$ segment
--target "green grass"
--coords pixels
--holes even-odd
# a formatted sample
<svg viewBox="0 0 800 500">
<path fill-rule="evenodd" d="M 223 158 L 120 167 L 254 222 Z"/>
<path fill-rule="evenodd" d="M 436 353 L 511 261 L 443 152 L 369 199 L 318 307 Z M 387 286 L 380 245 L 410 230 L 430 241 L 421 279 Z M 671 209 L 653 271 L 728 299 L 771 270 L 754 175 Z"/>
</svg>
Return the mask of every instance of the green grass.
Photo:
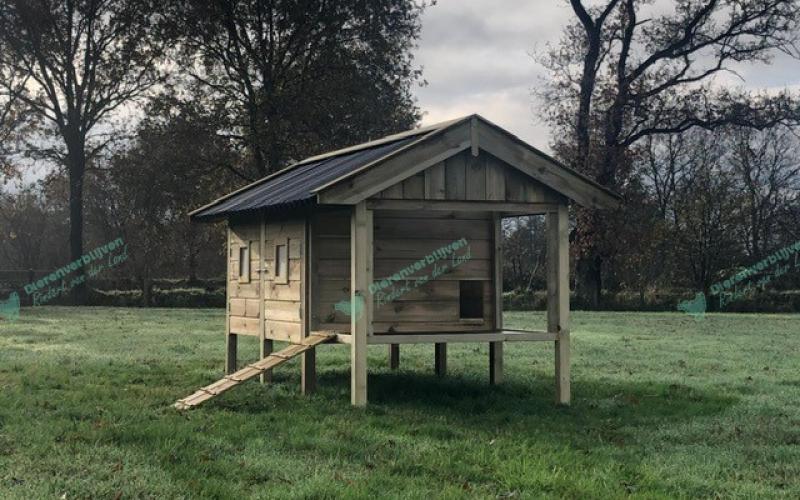
<svg viewBox="0 0 800 500">
<path fill-rule="evenodd" d="M 309 398 L 298 396 L 299 370 L 296 360 L 277 370 L 274 386 L 249 383 L 192 412 L 180 413 L 170 407 L 174 401 L 219 378 L 223 357 L 222 312 L 214 310 L 67 309 L 51 308 L 23 309 L 19 322 L 0 322 L 0 498 L 327 498 L 350 497 L 396 498 L 587 497 L 800 497 L 800 315 L 709 315 L 703 322 L 675 313 L 573 313 L 573 406 L 561 409 L 553 404 L 553 347 L 545 342 L 506 345 L 506 382 L 498 388 L 488 387 L 488 345 L 450 345 L 448 378 L 433 377 L 433 346 L 402 346 L 400 373 L 388 371 L 386 348 L 370 347 L 369 408 L 364 410 L 350 408 L 348 350 L 343 346 L 322 346 L 318 353 L 319 392 Z M 545 319 L 540 313 L 508 313 L 505 322 L 511 327 L 541 327 Z M 241 357 L 254 360 L 257 342 L 247 338 L 240 343 Z"/>
</svg>

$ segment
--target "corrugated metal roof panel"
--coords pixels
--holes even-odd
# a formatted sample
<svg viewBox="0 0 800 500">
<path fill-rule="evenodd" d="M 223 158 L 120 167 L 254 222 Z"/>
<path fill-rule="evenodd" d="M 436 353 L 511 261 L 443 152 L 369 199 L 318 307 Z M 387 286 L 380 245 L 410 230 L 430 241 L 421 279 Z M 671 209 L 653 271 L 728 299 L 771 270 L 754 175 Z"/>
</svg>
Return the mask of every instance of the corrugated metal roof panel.
<svg viewBox="0 0 800 500">
<path fill-rule="evenodd" d="M 216 218 L 255 210 L 288 206 L 311 201 L 315 197 L 314 190 L 357 169 L 396 151 L 416 140 L 420 136 L 414 135 L 397 141 L 379 145 L 374 147 L 332 157 L 287 169 L 285 173 L 280 173 L 262 183 L 255 185 L 194 214 L 195 219 Z"/>
</svg>

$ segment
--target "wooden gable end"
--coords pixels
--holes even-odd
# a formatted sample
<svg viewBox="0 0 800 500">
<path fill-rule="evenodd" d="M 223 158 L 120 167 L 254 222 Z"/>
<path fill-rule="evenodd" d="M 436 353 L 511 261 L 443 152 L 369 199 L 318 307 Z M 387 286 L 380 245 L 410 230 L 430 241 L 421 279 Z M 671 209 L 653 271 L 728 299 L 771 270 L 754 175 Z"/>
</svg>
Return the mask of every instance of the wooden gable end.
<svg viewBox="0 0 800 500">
<path fill-rule="evenodd" d="M 497 201 L 524 203 L 538 203 L 535 193 L 544 193 L 545 197 L 556 194 L 560 204 L 569 198 L 586 207 L 599 208 L 614 208 L 619 206 L 621 197 L 586 177 L 567 168 L 506 131 L 475 115 L 423 136 L 416 141 L 393 153 L 314 190 L 319 204 L 352 205 L 368 199 L 375 203 L 379 200 L 389 199 L 416 200 L 422 202 L 429 200 L 452 200 L 464 202 Z M 503 176 L 495 176 L 496 168 L 491 165 L 502 163 Z M 403 197 L 397 198 L 399 190 L 402 185 Z M 390 198 L 384 198 L 384 191 L 389 191 Z M 439 197 L 444 184 L 444 198 Z"/>
<path fill-rule="evenodd" d="M 491 155 L 482 151 L 475 157 L 469 149 L 463 151 L 377 193 L 370 199 L 404 200 L 487 201 L 518 203 L 556 203 L 563 202 L 563 197 L 557 192 Z"/>
</svg>

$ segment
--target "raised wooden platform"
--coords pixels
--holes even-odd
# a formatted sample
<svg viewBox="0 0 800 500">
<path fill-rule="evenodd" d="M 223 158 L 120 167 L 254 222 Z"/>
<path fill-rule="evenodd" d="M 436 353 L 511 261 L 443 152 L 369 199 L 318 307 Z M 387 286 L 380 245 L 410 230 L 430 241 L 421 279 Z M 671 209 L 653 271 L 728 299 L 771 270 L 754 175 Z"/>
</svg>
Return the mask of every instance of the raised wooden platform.
<svg viewBox="0 0 800 500">
<path fill-rule="evenodd" d="M 504 329 L 500 331 L 475 333 L 441 333 L 397 334 L 374 334 L 367 337 L 368 345 L 402 344 L 435 343 L 502 342 L 543 341 L 558 341 L 558 334 L 545 331 L 531 331 L 509 330 Z M 344 333 L 336 334 L 336 343 L 351 344 L 351 335 Z"/>
</svg>

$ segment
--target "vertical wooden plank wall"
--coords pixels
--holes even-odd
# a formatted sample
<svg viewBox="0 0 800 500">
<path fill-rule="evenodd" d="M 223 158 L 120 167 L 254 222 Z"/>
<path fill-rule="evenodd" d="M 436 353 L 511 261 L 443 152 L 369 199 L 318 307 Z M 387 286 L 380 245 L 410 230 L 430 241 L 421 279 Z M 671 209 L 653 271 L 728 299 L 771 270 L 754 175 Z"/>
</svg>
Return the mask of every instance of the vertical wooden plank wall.
<svg viewBox="0 0 800 500">
<path fill-rule="evenodd" d="M 556 403 L 566 405 L 570 404 L 570 364 L 569 291 L 569 243 L 568 206 L 560 205 L 558 211 L 549 213 L 547 217 L 548 249 L 548 331 L 557 335 L 555 347 Z"/>
<path fill-rule="evenodd" d="M 489 201 L 528 202 L 535 203 L 557 203 L 562 199 L 559 194 L 499 159 L 485 152 L 476 155 L 466 150 L 442 161 L 407 179 L 385 189 L 373 198 L 378 199 L 411 200 Z"/>
</svg>

